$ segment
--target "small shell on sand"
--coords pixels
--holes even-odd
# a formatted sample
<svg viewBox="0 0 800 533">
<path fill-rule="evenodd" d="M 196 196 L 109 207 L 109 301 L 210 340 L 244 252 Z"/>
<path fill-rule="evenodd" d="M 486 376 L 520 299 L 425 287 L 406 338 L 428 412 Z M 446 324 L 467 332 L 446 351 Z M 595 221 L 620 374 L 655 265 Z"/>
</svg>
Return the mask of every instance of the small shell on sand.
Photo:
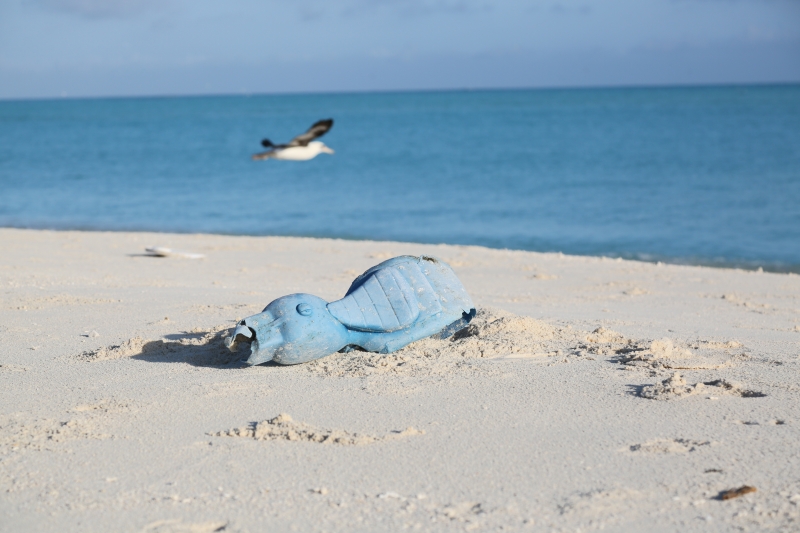
<svg viewBox="0 0 800 533">
<path fill-rule="evenodd" d="M 206 258 L 204 254 L 180 251 L 171 249 L 171 248 L 159 246 L 151 246 L 144 249 L 148 254 L 157 257 L 173 257 L 189 259 L 199 259 Z"/>
</svg>

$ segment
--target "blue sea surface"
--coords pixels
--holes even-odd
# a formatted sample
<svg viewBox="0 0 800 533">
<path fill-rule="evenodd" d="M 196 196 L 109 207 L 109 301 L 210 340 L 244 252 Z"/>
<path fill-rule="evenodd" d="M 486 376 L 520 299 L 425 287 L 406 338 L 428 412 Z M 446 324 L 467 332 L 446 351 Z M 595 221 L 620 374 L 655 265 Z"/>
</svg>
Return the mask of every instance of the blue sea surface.
<svg viewBox="0 0 800 533">
<path fill-rule="evenodd" d="M 0 101 L 0 226 L 103 230 L 139 230 L 332 237 L 460 244 L 717 265 L 800 271 L 800 85 L 769 86 L 477 91 Z M 251 161 L 263 136 L 283 143 L 321 118 L 335 118 L 335 126 L 322 140 L 337 152 L 305 162 Z"/>
</svg>

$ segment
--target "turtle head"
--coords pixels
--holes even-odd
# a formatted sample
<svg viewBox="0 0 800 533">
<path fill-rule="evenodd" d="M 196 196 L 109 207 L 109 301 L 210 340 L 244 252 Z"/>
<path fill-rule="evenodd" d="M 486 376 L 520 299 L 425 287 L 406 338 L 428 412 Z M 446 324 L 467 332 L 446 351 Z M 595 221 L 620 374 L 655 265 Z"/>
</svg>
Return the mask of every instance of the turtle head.
<svg viewBox="0 0 800 533">
<path fill-rule="evenodd" d="M 347 345 L 348 331 L 327 309 L 327 302 L 315 296 L 306 294 L 294 294 L 279 298 L 270 303 L 261 313 L 246 318 L 239 323 L 233 333 L 225 342 L 229 349 L 235 351 L 239 342 L 250 342 L 251 353 L 247 361 L 248 365 L 256 365 L 272 361 L 281 364 L 294 364 L 306 362 L 334 353 Z"/>
</svg>

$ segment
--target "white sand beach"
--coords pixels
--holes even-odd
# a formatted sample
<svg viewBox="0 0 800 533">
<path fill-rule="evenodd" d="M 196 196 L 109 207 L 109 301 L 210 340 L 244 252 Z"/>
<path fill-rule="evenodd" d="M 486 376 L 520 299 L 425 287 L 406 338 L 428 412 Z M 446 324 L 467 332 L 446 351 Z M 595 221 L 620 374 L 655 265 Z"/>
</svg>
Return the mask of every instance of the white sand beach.
<svg viewBox="0 0 800 533">
<path fill-rule="evenodd" d="M 800 276 L 457 246 L 292 238 L 0 229 L 0 532 L 47 532 L 476 531 L 799 531 L 800 520 Z M 356 275 L 387 258 L 404 254 L 437 256 L 452 266 L 480 309 L 472 327 L 456 340 L 422 340 L 395 354 L 341 353 L 306 365 L 242 367 L 222 346 L 222 336 L 240 318 L 256 313 L 278 296 L 303 291 L 330 300 L 341 298 Z M 205 255 L 200 259 L 144 256 L 149 245 Z M 723 491 L 746 488 L 725 500 Z"/>
</svg>

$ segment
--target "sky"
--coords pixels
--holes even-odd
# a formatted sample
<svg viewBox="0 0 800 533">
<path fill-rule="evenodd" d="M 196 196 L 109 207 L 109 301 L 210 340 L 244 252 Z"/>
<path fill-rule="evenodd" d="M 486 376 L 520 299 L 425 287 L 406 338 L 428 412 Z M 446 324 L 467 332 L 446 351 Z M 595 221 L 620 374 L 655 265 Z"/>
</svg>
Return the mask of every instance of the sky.
<svg viewBox="0 0 800 533">
<path fill-rule="evenodd" d="M 0 0 L 0 98 L 19 98 L 406 90 L 800 82 L 800 0 L 226 0 Z"/>
</svg>

